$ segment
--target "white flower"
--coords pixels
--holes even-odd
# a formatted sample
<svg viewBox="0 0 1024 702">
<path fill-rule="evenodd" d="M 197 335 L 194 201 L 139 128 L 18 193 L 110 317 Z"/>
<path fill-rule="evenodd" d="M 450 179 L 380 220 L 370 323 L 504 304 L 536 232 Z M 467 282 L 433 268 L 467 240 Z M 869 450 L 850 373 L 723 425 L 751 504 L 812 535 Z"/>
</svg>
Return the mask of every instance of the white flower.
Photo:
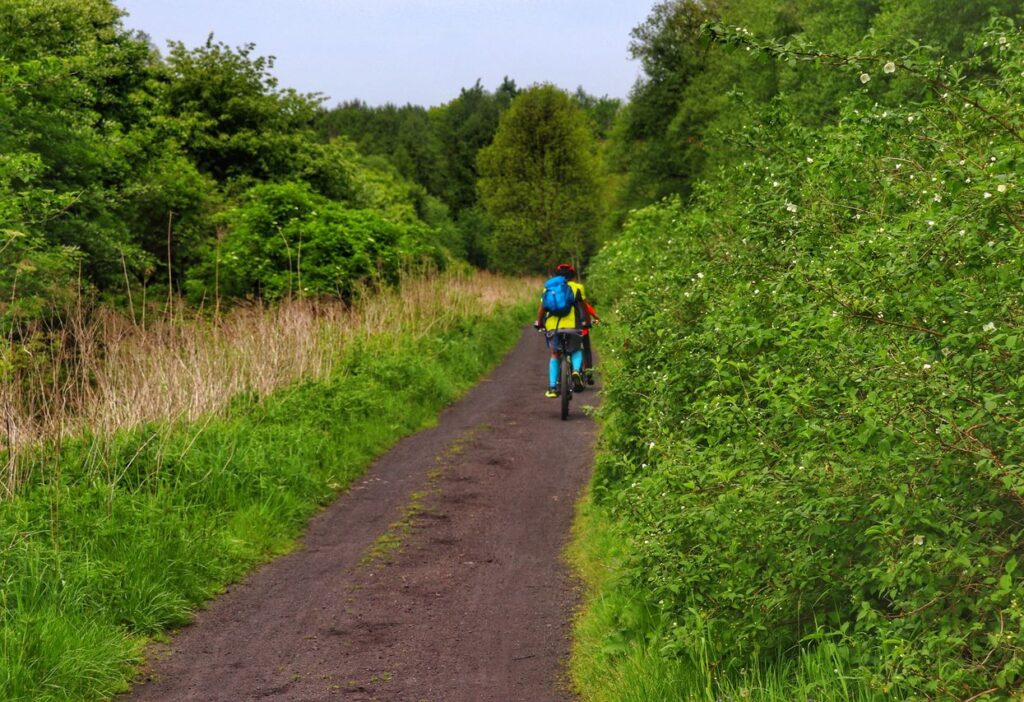
<svg viewBox="0 0 1024 702">
<path fill-rule="evenodd" d="M 991 193 L 986 191 L 986 192 L 983 193 L 983 197 L 984 199 L 988 199 L 992 197 L 992 195 Z"/>
<path fill-rule="evenodd" d="M 932 365 L 928 363 L 924 363 L 926 364 L 923 364 L 922 369 L 926 371 L 931 370 L 932 366 Z"/>
<path fill-rule="evenodd" d="M 809 164 L 814 162 L 814 159 L 811 157 L 809 156 L 805 158 L 808 164 L 809 162 Z"/>
<path fill-rule="evenodd" d="M 862 73 L 859 78 L 860 82 L 864 84 L 868 83 L 871 79 L 870 75 L 867 73 Z"/>
<path fill-rule="evenodd" d="M 704 278 L 704 274 L 702 272 L 698 272 L 696 275 L 698 279 L 702 279 Z"/>
<path fill-rule="evenodd" d="M 997 191 L 1001 193 L 1005 193 L 1007 190 L 1007 185 L 1005 184 L 999 184 L 997 187 Z"/>
<path fill-rule="evenodd" d="M 908 116 L 907 121 L 909 123 L 913 123 L 913 122 L 915 118 L 912 114 L 911 116 Z"/>
<path fill-rule="evenodd" d="M 928 219 L 927 224 L 930 227 L 934 227 L 935 225 L 935 221 L 933 220 L 929 220 Z"/>
<path fill-rule="evenodd" d="M 884 65 L 883 69 L 886 74 L 893 74 L 896 70 L 896 66 L 894 62 L 890 61 Z"/>
<path fill-rule="evenodd" d="M 996 329 L 996 325 L 992 322 L 987 322 L 983 327 L 983 331 L 988 332 L 992 332 Z"/>
<path fill-rule="evenodd" d="M 1006 36 L 1001 36 L 998 41 L 1000 45 L 1005 45 L 1009 42 Z"/>
<path fill-rule="evenodd" d="M 779 181 L 773 181 L 773 187 L 779 187 L 780 184 Z"/>
<path fill-rule="evenodd" d="M 792 213 L 796 213 L 798 210 L 798 206 L 795 204 L 787 201 L 786 206 L 786 210 Z"/>
<path fill-rule="evenodd" d="M 933 201 L 937 203 L 941 202 L 942 200 L 941 196 L 939 193 L 935 193 L 933 197 Z"/>
<path fill-rule="evenodd" d="M 916 546 L 920 546 L 924 544 L 925 537 L 919 534 L 914 536 L 913 543 Z"/>
<path fill-rule="evenodd" d="M 655 446 L 655 442 L 653 441 L 652 440 L 649 444 L 649 449 L 653 449 Z"/>
</svg>

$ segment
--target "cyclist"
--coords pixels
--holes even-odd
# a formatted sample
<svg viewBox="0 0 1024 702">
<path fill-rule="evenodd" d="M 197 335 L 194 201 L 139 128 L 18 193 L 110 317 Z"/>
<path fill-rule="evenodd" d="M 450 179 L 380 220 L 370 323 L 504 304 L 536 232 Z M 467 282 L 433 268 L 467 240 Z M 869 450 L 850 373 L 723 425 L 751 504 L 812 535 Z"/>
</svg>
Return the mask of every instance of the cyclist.
<svg viewBox="0 0 1024 702">
<path fill-rule="evenodd" d="M 588 329 L 591 323 L 585 304 L 585 291 L 583 285 L 576 281 L 576 271 L 570 264 L 562 263 L 555 268 L 555 275 L 565 277 L 573 292 L 575 303 L 565 315 L 558 317 L 546 311 L 542 301 L 538 309 L 537 320 L 534 326 L 539 329 L 544 327 L 547 340 L 547 345 L 551 352 L 549 363 L 549 384 L 545 396 L 551 398 L 558 397 L 558 374 L 560 355 L 557 333 L 558 329 Z M 571 354 L 573 383 L 575 389 L 581 389 L 583 385 L 581 374 L 583 363 L 583 352 L 581 348 L 581 337 L 577 335 L 570 335 L 567 340 L 567 348 Z"/>
<path fill-rule="evenodd" d="M 590 329 L 582 329 L 582 344 L 584 359 L 583 363 L 584 375 L 587 385 L 594 385 L 594 377 L 593 358 L 591 344 Z M 601 321 L 596 311 L 589 301 L 584 298 L 582 302 L 590 321 L 592 327 Z"/>
</svg>

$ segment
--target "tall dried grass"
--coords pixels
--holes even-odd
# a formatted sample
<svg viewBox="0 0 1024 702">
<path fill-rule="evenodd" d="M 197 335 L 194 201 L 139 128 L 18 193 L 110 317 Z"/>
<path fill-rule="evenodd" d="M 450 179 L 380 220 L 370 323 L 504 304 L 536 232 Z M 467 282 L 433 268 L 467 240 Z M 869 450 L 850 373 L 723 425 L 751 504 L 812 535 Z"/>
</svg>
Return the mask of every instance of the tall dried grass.
<svg viewBox="0 0 1024 702">
<path fill-rule="evenodd" d="M 293 300 L 272 306 L 256 303 L 238 307 L 212 320 L 200 315 L 188 316 L 180 306 L 160 321 L 145 326 L 106 306 L 77 311 L 50 342 L 42 362 L 8 363 L 0 386 L 0 450 L 6 457 L 6 472 L 0 479 L 4 492 L 12 495 L 19 483 L 19 453 L 38 443 L 90 432 L 101 437 L 151 421 L 191 421 L 220 410 L 241 393 L 267 394 L 299 380 L 324 377 L 334 370 L 345 348 L 355 340 L 379 334 L 423 335 L 434 327 L 508 303 L 522 302 L 537 291 L 539 282 L 478 273 L 406 279 L 397 290 L 367 291 L 351 306 L 337 300 Z M 8 358 L 32 353 L 8 340 Z"/>
</svg>

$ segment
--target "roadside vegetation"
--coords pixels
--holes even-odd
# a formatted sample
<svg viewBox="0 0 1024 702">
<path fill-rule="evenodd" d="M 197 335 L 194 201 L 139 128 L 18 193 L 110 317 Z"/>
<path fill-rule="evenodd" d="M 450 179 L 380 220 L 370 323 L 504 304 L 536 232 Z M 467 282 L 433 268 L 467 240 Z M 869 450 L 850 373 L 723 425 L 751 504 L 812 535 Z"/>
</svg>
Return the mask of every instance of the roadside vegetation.
<svg viewBox="0 0 1024 702">
<path fill-rule="evenodd" d="M 193 610 L 260 561 L 288 550 L 310 516 L 347 486 L 378 455 L 400 437 L 422 427 L 496 363 L 517 338 L 537 283 L 484 276 L 411 281 L 399 291 L 372 297 L 352 308 L 336 303 L 291 302 L 272 308 L 242 308 L 216 323 L 190 320 L 160 321 L 145 330 L 106 316 L 90 332 L 89 341 L 108 350 L 102 357 L 80 359 L 85 365 L 42 373 L 40 379 L 71 373 L 80 382 L 67 389 L 68 402 L 54 409 L 64 414 L 35 425 L 35 440 L 19 449 L 5 487 L 16 494 L 0 502 L 2 600 L 0 604 L 0 698 L 15 700 L 103 699 L 127 688 L 148 639 L 187 622 Z"/>
<path fill-rule="evenodd" d="M 675 140 L 686 148 L 650 150 L 645 138 L 618 145 L 639 159 L 687 158 L 685 182 L 651 177 L 652 170 L 630 172 L 631 191 L 668 196 L 627 214 L 622 235 L 604 247 L 591 271 L 590 286 L 613 313 L 601 346 L 606 382 L 601 454 L 588 499 L 581 509 L 575 559 L 593 587 L 579 624 L 574 676 L 588 700 L 1017 700 L 1024 686 L 1024 611 L 1019 600 L 1024 527 L 1021 467 L 1021 337 L 1024 198 L 1019 181 L 1024 154 L 1024 35 L 1011 19 L 988 19 L 989 7 L 967 3 L 940 22 L 934 48 L 915 41 L 911 13 L 903 35 L 889 24 L 900 19 L 884 7 L 860 23 L 832 6 L 829 32 L 822 15 L 788 17 L 790 31 L 779 32 L 752 3 L 723 4 L 662 3 L 635 36 L 649 78 L 635 89 L 631 121 L 660 83 L 686 85 L 669 129 L 650 138 Z M 698 121 L 690 92 L 727 79 L 738 90 L 717 95 Z M 682 49 L 668 54 L 655 50 L 669 42 Z"/>
<path fill-rule="evenodd" d="M 132 318 L 125 312 L 102 306 L 68 318 L 53 338 L 54 353 L 33 358 L 29 347 L 16 350 L 29 361 L 10 366 L 3 388 L 4 428 L 7 473 L 1 482 L 4 494 L 15 495 L 22 483 L 53 472 L 44 465 L 31 465 L 36 446 L 85 436 L 104 437 L 149 423 L 191 424 L 225 409 L 240 397 L 259 399 L 298 382 L 315 382 L 338 373 L 350 351 L 374 336 L 418 337 L 436 328 L 446 329 L 462 318 L 492 315 L 504 307 L 526 301 L 535 291 L 528 281 L 483 274 L 449 274 L 410 278 L 394 289 L 366 290 L 352 303 L 329 299 L 290 299 L 276 304 L 254 303 L 236 306 L 211 319 L 179 304 L 157 319 Z"/>
</svg>

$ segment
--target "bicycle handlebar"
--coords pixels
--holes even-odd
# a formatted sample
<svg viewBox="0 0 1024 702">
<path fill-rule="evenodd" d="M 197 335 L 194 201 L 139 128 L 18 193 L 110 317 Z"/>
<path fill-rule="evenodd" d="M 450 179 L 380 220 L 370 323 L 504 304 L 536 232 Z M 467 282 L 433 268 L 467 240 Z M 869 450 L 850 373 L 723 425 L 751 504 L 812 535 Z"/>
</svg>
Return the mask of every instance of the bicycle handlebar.
<svg viewBox="0 0 1024 702">
<path fill-rule="evenodd" d="M 582 331 L 579 329 L 572 329 L 568 328 L 560 329 L 547 329 L 544 327 L 535 325 L 534 327 L 537 332 L 546 334 L 550 333 L 555 334 L 582 336 Z"/>
</svg>

